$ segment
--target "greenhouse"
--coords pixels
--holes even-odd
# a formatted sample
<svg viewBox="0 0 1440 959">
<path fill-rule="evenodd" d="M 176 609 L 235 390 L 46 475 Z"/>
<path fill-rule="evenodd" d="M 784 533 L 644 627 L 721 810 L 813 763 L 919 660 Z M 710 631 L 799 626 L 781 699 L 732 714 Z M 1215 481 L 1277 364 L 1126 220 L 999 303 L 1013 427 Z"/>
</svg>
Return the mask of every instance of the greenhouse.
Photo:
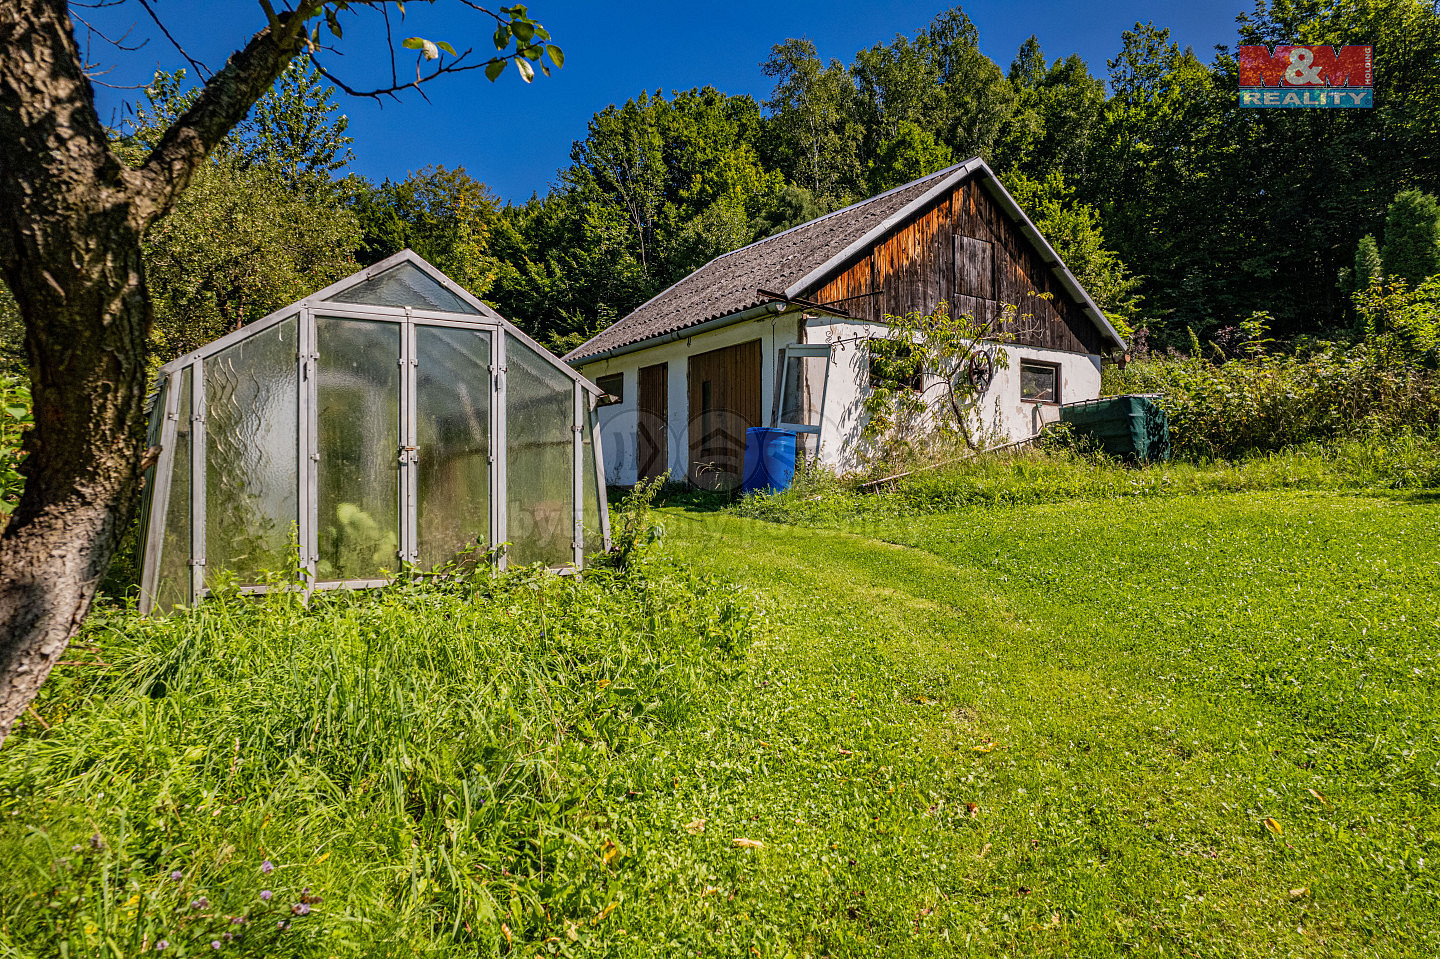
<svg viewBox="0 0 1440 959">
<path fill-rule="evenodd" d="M 609 548 L 603 458 L 593 412 L 601 391 L 409 249 L 163 366 L 151 416 L 151 444 L 162 450 L 145 483 L 141 605 L 144 612 L 191 604 L 222 583 L 256 593 L 299 569 L 313 588 L 381 586 L 405 566 L 427 571 L 456 561 L 580 569 L 588 556 Z"/>
</svg>

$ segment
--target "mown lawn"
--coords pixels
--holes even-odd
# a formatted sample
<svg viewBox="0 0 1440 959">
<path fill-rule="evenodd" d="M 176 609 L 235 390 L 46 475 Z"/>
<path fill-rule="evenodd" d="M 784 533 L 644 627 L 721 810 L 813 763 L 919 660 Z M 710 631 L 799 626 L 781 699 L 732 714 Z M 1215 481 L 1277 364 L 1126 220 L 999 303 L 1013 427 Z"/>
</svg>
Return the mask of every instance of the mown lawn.
<svg viewBox="0 0 1440 959">
<path fill-rule="evenodd" d="M 1436 670 L 1440 503 L 1412 499 L 1287 492 L 1057 503 L 872 521 L 845 531 L 766 524 L 718 513 L 667 512 L 670 543 L 692 561 L 761 590 L 773 603 L 777 634 L 754 652 L 755 682 L 736 692 L 676 750 L 693 757 L 693 772 L 663 804 L 675 821 L 708 816 L 705 834 L 688 840 L 714 875 L 680 869 L 670 904 L 682 927 L 712 916 L 717 940 L 817 955 L 1037 954 L 1042 955 L 1433 955 L 1439 952 Z M 729 843 L 742 834 L 767 846 L 739 856 Z"/>
</svg>

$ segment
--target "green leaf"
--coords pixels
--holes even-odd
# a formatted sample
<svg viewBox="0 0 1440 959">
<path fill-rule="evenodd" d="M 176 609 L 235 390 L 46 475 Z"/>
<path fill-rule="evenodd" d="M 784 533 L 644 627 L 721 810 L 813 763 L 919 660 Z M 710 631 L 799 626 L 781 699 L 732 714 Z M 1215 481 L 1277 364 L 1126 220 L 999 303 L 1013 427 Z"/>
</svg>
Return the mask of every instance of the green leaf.
<svg viewBox="0 0 1440 959">
<path fill-rule="evenodd" d="M 453 46 L 447 42 L 443 41 L 437 41 L 436 46 L 443 50 L 452 56 L 452 57 L 457 55 Z"/>
<path fill-rule="evenodd" d="M 548 54 L 551 61 L 557 68 L 563 68 L 564 64 L 564 54 L 561 48 L 553 44 L 547 44 L 545 49 Z"/>
<path fill-rule="evenodd" d="M 489 61 L 485 68 L 485 73 L 488 79 L 493 82 L 503 73 L 507 61 L 500 59 Z"/>
<path fill-rule="evenodd" d="M 515 61 L 516 66 L 525 82 L 529 83 L 533 80 L 535 71 L 528 61 L 522 58 L 517 58 Z"/>
<path fill-rule="evenodd" d="M 507 24 L 502 24 L 497 27 L 493 38 L 495 46 L 497 50 L 504 50 L 508 46 L 511 36 L 510 26 Z"/>
<path fill-rule="evenodd" d="M 409 49 L 423 49 L 425 41 L 419 37 L 410 37 L 402 41 L 402 47 Z"/>
<path fill-rule="evenodd" d="M 511 28 L 514 34 L 521 42 L 528 43 L 534 38 L 535 32 L 534 28 L 528 21 L 518 21 L 513 23 Z"/>
</svg>

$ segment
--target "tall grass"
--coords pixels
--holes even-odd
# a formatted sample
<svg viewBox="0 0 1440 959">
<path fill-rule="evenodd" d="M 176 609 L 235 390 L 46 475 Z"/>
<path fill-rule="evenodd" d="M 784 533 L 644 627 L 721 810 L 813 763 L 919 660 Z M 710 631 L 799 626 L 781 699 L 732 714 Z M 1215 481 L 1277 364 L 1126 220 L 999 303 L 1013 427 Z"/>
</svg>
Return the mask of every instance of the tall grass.
<svg viewBox="0 0 1440 959">
<path fill-rule="evenodd" d="M 877 486 L 863 486 L 858 478 L 838 478 L 822 469 L 799 473 L 800 481 L 788 491 L 748 496 L 735 507 L 741 515 L 774 521 L 823 525 L 846 519 L 914 516 L 975 506 L 998 507 L 1079 499 L 1102 500 L 1150 499 L 1175 495 L 1287 489 L 1332 490 L 1427 490 L 1440 488 L 1440 440 L 1403 432 L 1386 440 L 1363 439 L 1307 444 L 1275 453 L 1257 453 L 1234 460 L 1177 461 L 1127 469 L 1101 456 L 1087 456 L 1064 450 L 1018 450 L 931 464 L 898 464 L 907 467 L 926 467 Z"/>
<path fill-rule="evenodd" d="M 628 801 L 625 770 L 637 748 L 685 720 L 702 686 L 720 681 L 752 635 L 755 614 L 746 597 L 716 580 L 645 560 L 624 571 L 593 569 L 582 578 L 525 572 L 440 585 L 399 585 L 378 593 L 321 595 L 308 608 L 291 596 L 222 600 L 158 621 L 121 611 L 93 617 L 0 760 L 0 956 L 130 956 L 163 951 L 168 955 L 488 955 L 607 916 L 616 901 L 607 831 L 615 807 Z"/>
</svg>

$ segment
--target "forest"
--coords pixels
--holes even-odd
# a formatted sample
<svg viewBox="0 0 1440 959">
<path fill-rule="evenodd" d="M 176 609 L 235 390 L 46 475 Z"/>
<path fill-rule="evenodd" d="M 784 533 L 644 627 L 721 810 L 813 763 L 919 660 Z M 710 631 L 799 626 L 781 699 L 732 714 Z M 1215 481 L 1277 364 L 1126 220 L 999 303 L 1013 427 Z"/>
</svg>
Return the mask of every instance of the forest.
<svg viewBox="0 0 1440 959">
<path fill-rule="evenodd" d="M 153 360 L 162 362 L 408 245 L 558 351 L 577 344 L 714 256 L 967 158 L 980 155 L 995 169 L 1101 305 L 1126 329 L 1145 329 L 1147 346 L 1186 345 L 1190 334 L 1221 342 L 1255 311 L 1268 312 L 1271 332 L 1282 340 L 1336 338 L 1356 323 L 1349 295 L 1379 271 L 1417 281 L 1438 272 L 1434 195 L 1440 185 L 1440 18 L 1431 4 L 1414 0 L 1264 0 L 1237 18 L 1236 44 L 1374 44 L 1375 108 L 1350 110 L 1240 109 L 1236 60 L 1228 48 L 1195 52 L 1158 23 L 1139 23 L 1116 39 L 1116 54 L 1102 66 L 1044 50 L 1033 35 L 1004 67 L 981 52 L 978 31 L 959 6 L 943 11 L 922 29 L 827 62 L 807 38 L 784 38 L 758 68 L 774 85 L 764 102 L 711 88 L 645 92 L 595 114 L 545 192 L 522 203 L 501 203 L 473 170 L 432 166 L 377 183 L 346 170 L 353 158 L 344 116 L 331 88 L 303 62 L 292 67 L 215 156 L 176 209 L 147 239 L 147 279 L 156 307 Z M 113 135 L 139 160 L 193 94 L 184 71 L 159 75 Z M 16 373 L 24 367 L 18 317 L 0 307 L 0 364 Z"/>
</svg>

